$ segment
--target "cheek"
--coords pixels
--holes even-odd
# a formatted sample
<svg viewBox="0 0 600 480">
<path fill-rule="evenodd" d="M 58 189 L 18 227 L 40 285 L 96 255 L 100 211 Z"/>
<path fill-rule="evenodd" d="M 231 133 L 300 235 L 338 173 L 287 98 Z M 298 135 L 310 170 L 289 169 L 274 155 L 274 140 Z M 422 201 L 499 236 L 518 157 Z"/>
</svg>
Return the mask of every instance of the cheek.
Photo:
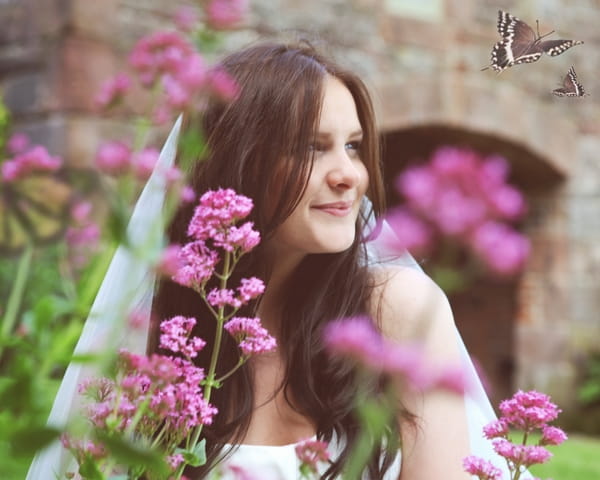
<svg viewBox="0 0 600 480">
<path fill-rule="evenodd" d="M 369 185 L 369 174 L 367 169 L 365 165 L 361 163 L 362 167 L 361 172 L 360 189 L 362 194 L 366 193 L 367 190 Z"/>
</svg>

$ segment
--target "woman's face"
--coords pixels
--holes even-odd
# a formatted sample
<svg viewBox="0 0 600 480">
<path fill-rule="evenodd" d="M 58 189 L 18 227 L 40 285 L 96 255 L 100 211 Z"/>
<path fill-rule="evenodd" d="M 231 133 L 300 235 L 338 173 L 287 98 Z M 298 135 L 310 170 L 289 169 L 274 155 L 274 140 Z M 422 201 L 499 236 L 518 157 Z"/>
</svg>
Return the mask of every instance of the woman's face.
<svg viewBox="0 0 600 480">
<path fill-rule="evenodd" d="M 324 82 L 324 95 L 316 140 L 313 146 L 314 160 L 307 187 L 297 206 L 291 214 L 276 230 L 271 243 L 276 249 L 278 254 L 286 255 L 341 252 L 349 248 L 353 242 L 356 234 L 356 222 L 362 197 L 367 190 L 368 182 L 368 172 L 359 155 L 362 132 L 354 100 L 349 90 L 337 78 L 326 76 Z"/>
</svg>

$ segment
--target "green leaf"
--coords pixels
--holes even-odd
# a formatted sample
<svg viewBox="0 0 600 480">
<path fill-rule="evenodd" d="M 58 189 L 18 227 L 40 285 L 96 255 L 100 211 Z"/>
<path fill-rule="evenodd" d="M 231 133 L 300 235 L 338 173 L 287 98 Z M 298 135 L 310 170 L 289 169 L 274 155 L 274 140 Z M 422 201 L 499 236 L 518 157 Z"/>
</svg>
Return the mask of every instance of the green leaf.
<svg viewBox="0 0 600 480">
<path fill-rule="evenodd" d="M 191 451 L 190 450 L 179 448 L 174 452 L 182 454 L 186 463 L 191 466 L 196 467 L 206 464 L 206 443 L 205 439 L 200 440 Z"/>
<path fill-rule="evenodd" d="M 110 436 L 101 431 L 96 431 L 95 433 L 99 441 L 104 444 L 116 461 L 124 465 L 131 466 L 141 466 L 150 471 L 158 475 L 163 474 L 165 475 L 170 471 L 160 452 L 140 445 L 140 441 L 132 440 L 119 436 Z"/>
<path fill-rule="evenodd" d="M 57 429 L 45 426 L 33 426 L 15 433 L 12 438 L 12 451 L 17 455 L 32 455 L 38 450 L 44 447 L 57 438 L 58 438 L 61 432 Z"/>
<path fill-rule="evenodd" d="M 96 462 L 90 457 L 86 457 L 79 467 L 79 473 L 84 479 L 89 480 L 105 480 L 105 477 L 99 468 Z"/>
</svg>

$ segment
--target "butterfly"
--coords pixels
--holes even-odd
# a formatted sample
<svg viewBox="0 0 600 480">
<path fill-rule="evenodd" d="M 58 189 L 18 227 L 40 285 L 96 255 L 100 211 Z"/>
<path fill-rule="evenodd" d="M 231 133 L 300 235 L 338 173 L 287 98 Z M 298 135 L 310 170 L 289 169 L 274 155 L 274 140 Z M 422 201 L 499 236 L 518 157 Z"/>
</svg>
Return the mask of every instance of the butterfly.
<svg viewBox="0 0 600 480">
<path fill-rule="evenodd" d="M 73 193 L 71 186 L 62 179 L 54 175 L 44 174 L 36 174 L 12 183 L 0 183 L 0 254 L 11 254 L 19 251 L 28 243 L 40 244 L 54 241 L 61 237 L 68 225 L 70 208 L 72 203 Z"/>
<path fill-rule="evenodd" d="M 557 96 L 582 97 L 588 95 L 585 91 L 582 85 L 578 82 L 576 74 L 573 66 L 572 65 L 564 78 L 562 87 L 553 90 L 552 93 Z"/>
<path fill-rule="evenodd" d="M 481 69 L 484 70 L 490 67 L 499 73 L 513 65 L 536 62 L 545 53 L 551 56 L 557 56 L 576 45 L 583 44 L 583 41 L 569 40 L 541 40 L 545 37 L 553 33 L 553 31 L 541 36 L 539 30 L 539 22 L 536 21 L 537 27 L 537 33 L 526 23 L 506 12 L 499 10 L 498 15 L 497 30 L 503 39 L 494 45 L 491 54 L 491 64 Z"/>
</svg>

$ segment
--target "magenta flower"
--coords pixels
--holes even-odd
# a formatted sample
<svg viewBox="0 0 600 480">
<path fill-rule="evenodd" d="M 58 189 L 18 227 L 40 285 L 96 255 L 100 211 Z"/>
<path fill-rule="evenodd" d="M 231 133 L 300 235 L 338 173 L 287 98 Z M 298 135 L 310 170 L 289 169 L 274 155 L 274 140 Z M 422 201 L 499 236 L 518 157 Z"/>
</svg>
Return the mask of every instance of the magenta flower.
<svg viewBox="0 0 600 480">
<path fill-rule="evenodd" d="M 134 175 L 140 180 L 144 181 L 148 179 L 152 173 L 157 162 L 158 161 L 160 152 L 154 148 L 146 148 L 133 154 L 131 158 L 131 163 Z"/>
<path fill-rule="evenodd" d="M 176 353 L 182 353 L 187 359 L 196 357 L 198 352 L 206 345 L 205 341 L 198 337 L 190 337 L 193 328 L 196 324 L 196 319 L 192 317 L 188 318 L 181 316 L 177 316 L 167 320 L 162 321 L 160 325 L 161 334 L 160 337 L 160 348 L 166 349 Z"/>
<path fill-rule="evenodd" d="M 115 176 L 124 174 L 129 171 L 131 164 L 132 152 L 128 145 L 119 141 L 105 142 L 99 149 L 96 155 L 95 162 L 96 166 L 104 173 Z"/>
<path fill-rule="evenodd" d="M 222 307 L 228 305 L 236 309 L 241 307 L 242 303 L 235 295 L 234 291 L 230 289 L 218 289 L 214 288 L 206 295 L 206 299 L 209 304 L 215 307 Z"/>
<path fill-rule="evenodd" d="M 252 277 L 248 279 L 244 278 L 240 281 L 241 285 L 238 287 L 239 297 L 240 301 L 244 304 L 257 297 L 264 293 L 265 287 L 264 283 L 260 278 Z"/>
<path fill-rule="evenodd" d="M 466 472 L 470 473 L 472 475 L 476 475 L 481 480 L 502 480 L 502 473 L 500 469 L 496 467 L 490 462 L 474 456 L 469 456 L 463 459 L 463 466 Z"/>
<path fill-rule="evenodd" d="M 236 340 L 240 349 L 245 356 L 271 352 L 275 350 L 277 346 L 275 338 L 270 335 L 266 329 L 262 326 L 259 318 L 234 317 L 223 326 Z"/>
<path fill-rule="evenodd" d="M 561 410 L 555 404 L 551 402 L 549 396 L 539 392 L 535 391 L 524 392 L 520 390 L 514 394 L 512 398 L 501 402 L 499 408 L 503 416 L 511 426 L 524 431 L 530 431 L 541 428 L 550 422 L 556 419 Z"/>
<path fill-rule="evenodd" d="M 326 442 L 314 439 L 305 439 L 296 444 L 295 449 L 296 456 L 301 461 L 300 470 L 303 476 L 316 475 L 319 473 L 319 463 L 326 463 L 330 461 L 330 454 L 328 450 L 328 445 Z"/>
<path fill-rule="evenodd" d="M 484 435 L 487 439 L 491 439 L 501 437 L 506 437 L 509 432 L 509 427 L 508 423 L 505 419 L 501 418 L 494 421 L 486 425 L 483 429 Z"/>
<path fill-rule="evenodd" d="M 132 82 L 128 75 L 121 73 L 103 83 L 99 92 L 94 99 L 94 102 L 97 108 L 104 109 L 114 105 L 121 101 L 125 94 L 129 91 Z"/>
<path fill-rule="evenodd" d="M 491 221 L 482 224 L 472 233 L 469 242 L 473 249 L 480 257 L 494 272 L 504 275 L 510 275 L 516 273 L 522 269 L 528 257 L 530 250 L 530 243 L 527 237 L 515 231 L 506 225 L 501 223 Z"/>
<path fill-rule="evenodd" d="M 56 172 L 62 165 L 62 161 L 60 157 L 54 157 L 49 154 L 45 147 L 37 145 L 24 152 L 18 154 L 13 158 L 5 161 L 1 166 L 1 180 L 5 182 L 13 182 L 21 179 L 33 173 L 44 172 Z"/>
<path fill-rule="evenodd" d="M 506 223 L 518 220 L 526 211 L 524 198 L 517 189 L 506 183 L 508 175 L 508 162 L 499 156 L 483 157 L 471 150 L 448 147 L 443 147 L 433 153 L 428 164 L 408 168 L 398 177 L 395 186 L 406 202 L 400 210 L 391 212 L 389 220 L 398 238 L 395 242 L 388 242 L 393 249 L 423 249 L 433 246 L 436 240 L 441 241 L 449 240 L 474 251 L 490 270 L 501 275 L 513 275 L 523 268 L 529 252 L 528 240 Z"/>
<path fill-rule="evenodd" d="M 232 101 L 236 99 L 239 93 L 239 87 L 235 81 L 224 69 L 214 68 L 208 72 L 208 79 L 207 79 L 209 91 L 221 99 L 226 102 Z"/>
<path fill-rule="evenodd" d="M 173 276 L 173 280 L 181 285 L 189 287 L 199 291 L 213 275 L 219 259 L 217 252 L 208 248 L 202 241 L 187 243 L 179 250 L 179 258 L 181 265 Z"/>
<path fill-rule="evenodd" d="M 247 13 L 248 9 L 248 0 L 209 0 L 208 4 L 205 7 L 206 20 L 210 27 L 218 30 L 222 30 L 232 28 L 241 22 Z"/>
<path fill-rule="evenodd" d="M 176 11 L 173 18 L 175 25 L 181 30 L 185 32 L 190 32 L 194 30 L 196 26 L 198 21 L 198 17 L 196 9 L 195 9 L 190 6 L 180 6 Z"/>
<path fill-rule="evenodd" d="M 563 430 L 558 427 L 550 426 L 546 425 L 542 427 L 542 438 L 540 442 L 541 445 L 559 445 L 563 443 L 568 438 L 566 434 Z"/>
<path fill-rule="evenodd" d="M 504 438 L 498 438 L 493 441 L 494 449 L 497 453 L 511 462 L 515 465 L 523 465 L 527 467 L 536 464 L 544 463 L 552 457 L 552 453 L 543 447 L 535 445 L 517 445 Z"/>
<path fill-rule="evenodd" d="M 30 142 L 28 136 L 22 132 L 18 132 L 11 135 L 6 144 L 7 150 L 10 154 L 15 155 L 24 152 L 29 146 Z"/>
</svg>

